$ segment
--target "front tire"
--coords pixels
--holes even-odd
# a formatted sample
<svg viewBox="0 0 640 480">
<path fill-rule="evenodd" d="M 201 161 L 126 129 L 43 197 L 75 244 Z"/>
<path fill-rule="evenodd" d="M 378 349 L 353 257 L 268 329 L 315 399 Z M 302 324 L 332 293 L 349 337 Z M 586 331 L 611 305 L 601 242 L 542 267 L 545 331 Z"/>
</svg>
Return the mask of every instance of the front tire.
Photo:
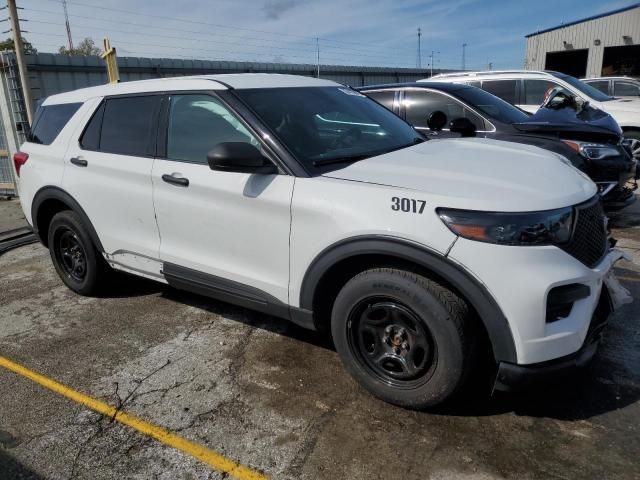
<svg viewBox="0 0 640 480">
<path fill-rule="evenodd" d="M 640 131 L 628 131 L 624 133 L 625 139 L 629 140 L 632 154 L 635 159 L 640 163 Z"/>
<path fill-rule="evenodd" d="M 110 269 L 93 243 L 79 216 L 75 212 L 68 210 L 57 213 L 50 222 L 48 234 L 48 244 L 51 256 L 55 269 L 62 280 L 70 289 L 79 294 L 89 296 L 97 294 L 102 288 Z"/>
<path fill-rule="evenodd" d="M 453 292 L 431 280 L 414 273 L 395 269 L 381 268 L 362 272 L 347 282 L 336 298 L 332 312 L 331 327 L 334 344 L 346 368 L 358 382 L 374 395 L 390 403 L 409 408 L 422 409 L 440 404 L 450 398 L 463 386 L 472 366 L 475 338 L 472 331 L 474 323 L 468 305 Z"/>
</svg>

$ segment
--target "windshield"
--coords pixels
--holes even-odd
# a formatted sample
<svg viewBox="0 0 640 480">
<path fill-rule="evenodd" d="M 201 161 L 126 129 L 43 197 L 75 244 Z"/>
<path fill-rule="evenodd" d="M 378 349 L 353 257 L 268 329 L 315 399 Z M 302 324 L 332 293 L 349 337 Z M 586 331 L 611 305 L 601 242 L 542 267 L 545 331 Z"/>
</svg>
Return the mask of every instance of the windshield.
<svg viewBox="0 0 640 480">
<path fill-rule="evenodd" d="M 451 93 L 455 95 L 469 105 L 483 113 L 492 119 L 501 122 L 509 124 L 523 122 L 527 121 L 529 117 L 526 113 L 516 107 L 497 97 L 479 88 L 467 86 L 456 90 L 451 90 Z"/>
<path fill-rule="evenodd" d="M 555 73 L 554 75 L 568 83 L 575 88 L 588 97 L 596 101 L 603 102 L 612 100 L 612 97 L 605 94 L 593 87 L 571 76 L 563 74 Z"/>
<path fill-rule="evenodd" d="M 325 164 L 359 160 L 409 146 L 423 141 L 422 137 L 409 125 L 385 108 L 362 94 L 345 87 L 297 87 L 238 90 L 234 91 L 251 108 L 298 160 L 308 167 Z"/>
</svg>

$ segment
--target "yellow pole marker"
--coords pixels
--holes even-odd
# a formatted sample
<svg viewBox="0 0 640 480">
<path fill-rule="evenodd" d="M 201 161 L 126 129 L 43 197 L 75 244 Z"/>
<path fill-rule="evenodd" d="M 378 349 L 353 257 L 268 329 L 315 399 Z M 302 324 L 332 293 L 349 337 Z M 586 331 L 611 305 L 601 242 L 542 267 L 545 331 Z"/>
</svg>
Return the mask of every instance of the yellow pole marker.
<svg viewBox="0 0 640 480">
<path fill-rule="evenodd" d="M 109 38 L 104 38 L 103 43 L 104 48 L 104 52 L 101 56 L 105 61 L 106 64 L 109 83 L 117 83 L 120 81 L 119 72 L 117 61 L 116 51 L 115 47 L 111 47 Z"/>
<path fill-rule="evenodd" d="M 265 475 L 242 465 L 212 450 L 183 438 L 162 427 L 155 425 L 124 412 L 110 405 L 67 387 L 49 378 L 35 372 L 4 357 L 0 356 L 0 366 L 32 381 L 52 391 L 103 415 L 107 416 L 144 434 L 166 445 L 181 451 L 197 459 L 219 471 L 226 473 L 240 480 L 265 480 L 269 478 Z"/>
</svg>

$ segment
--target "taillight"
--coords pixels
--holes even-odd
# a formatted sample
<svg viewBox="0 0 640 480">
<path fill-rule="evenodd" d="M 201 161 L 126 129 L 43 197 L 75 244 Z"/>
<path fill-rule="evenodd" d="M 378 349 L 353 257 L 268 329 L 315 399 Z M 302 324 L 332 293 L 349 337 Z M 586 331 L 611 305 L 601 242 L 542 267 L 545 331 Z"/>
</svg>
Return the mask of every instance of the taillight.
<svg viewBox="0 0 640 480">
<path fill-rule="evenodd" d="M 22 152 L 16 152 L 13 157 L 16 173 L 19 177 L 21 168 L 27 161 L 29 157 L 30 156 L 26 153 Z"/>
</svg>

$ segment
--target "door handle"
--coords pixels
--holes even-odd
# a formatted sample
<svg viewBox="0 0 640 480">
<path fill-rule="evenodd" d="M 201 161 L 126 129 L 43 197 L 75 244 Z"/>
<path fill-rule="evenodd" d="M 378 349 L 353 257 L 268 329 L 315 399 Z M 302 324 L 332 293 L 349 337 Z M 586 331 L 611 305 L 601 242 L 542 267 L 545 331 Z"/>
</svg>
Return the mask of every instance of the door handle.
<svg viewBox="0 0 640 480">
<path fill-rule="evenodd" d="M 167 183 L 180 186 L 187 187 L 189 186 L 189 181 L 187 178 L 181 177 L 177 177 L 173 175 L 165 174 L 162 175 L 162 180 Z"/>
<path fill-rule="evenodd" d="M 86 161 L 85 159 L 78 157 L 72 157 L 70 160 L 71 163 L 77 166 L 83 167 L 87 167 L 88 165 L 87 159 Z"/>
</svg>

